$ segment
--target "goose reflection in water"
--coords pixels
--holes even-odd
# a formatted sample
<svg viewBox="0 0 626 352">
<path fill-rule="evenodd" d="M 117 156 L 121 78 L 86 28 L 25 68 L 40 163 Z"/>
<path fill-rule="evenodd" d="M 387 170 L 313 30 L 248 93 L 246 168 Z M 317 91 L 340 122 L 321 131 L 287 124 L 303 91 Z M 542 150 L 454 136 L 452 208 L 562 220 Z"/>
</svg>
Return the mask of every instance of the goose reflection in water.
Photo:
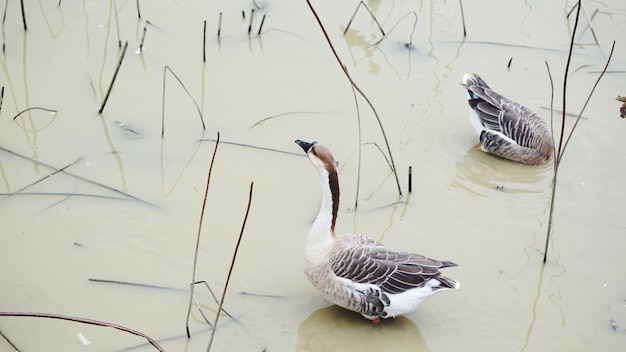
<svg viewBox="0 0 626 352">
<path fill-rule="evenodd" d="M 297 332 L 298 338 L 295 350 L 299 352 L 330 351 L 340 351 L 344 352 L 355 351 L 396 351 L 429 352 L 426 343 L 415 323 L 404 316 L 388 319 L 376 325 L 364 319 L 357 313 L 343 309 L 335 305 L 315 310 L 306 320 L 300 324 Z"/>
</svg>

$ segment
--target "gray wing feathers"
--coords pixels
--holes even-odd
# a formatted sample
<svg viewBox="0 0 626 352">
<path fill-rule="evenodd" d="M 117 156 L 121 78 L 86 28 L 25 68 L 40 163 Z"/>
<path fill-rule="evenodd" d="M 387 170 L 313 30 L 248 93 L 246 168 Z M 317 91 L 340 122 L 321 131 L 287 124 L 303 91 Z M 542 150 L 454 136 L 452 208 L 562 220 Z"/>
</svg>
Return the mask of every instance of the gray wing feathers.
<svg viewBox="0 0 626 352">
<path fill-rule="evenodd" d="M 364 245 L 352 246 L 345 250 L 338 253 L 331 258 L 331 268 L 336 275 L 360 283 L 365 283 L 379 286 L 384 293 L 401 293 L 413 288 L 424 286 L 427 280 L 434 278 L 441 282 L 441 287 L 433 287 L 433 289 L 448 288 L 455 288 L 457 284 L 454 280 L 442 277 L 439 269 L 457 265 L 451 262 L 443 262 L 428 258 L 420 255 L 391 250 L 379 243 L 368 239 Z"/>
<path fill-rule="evenodd" d="M 486 130 L 481 133 L 480 139 L 483 150 L 498 155 L 517 161 L 529 164 L 540 163 L 550 158 L 552 151 L 552 138 L 544 121 L 532 110 L 495 92 L 477 75 L 465 74 L 463 86 L 467 89 L 469 97 L 468 101 L 470 108 L 474 110 L 480 121 Z M 502 135 L 507 136 L 510 140 L 504 139 Z M 492 132 L 499 132 L 501 135 Z M 511 139 L 515 144 L 511 143 Z"/>
</svg>

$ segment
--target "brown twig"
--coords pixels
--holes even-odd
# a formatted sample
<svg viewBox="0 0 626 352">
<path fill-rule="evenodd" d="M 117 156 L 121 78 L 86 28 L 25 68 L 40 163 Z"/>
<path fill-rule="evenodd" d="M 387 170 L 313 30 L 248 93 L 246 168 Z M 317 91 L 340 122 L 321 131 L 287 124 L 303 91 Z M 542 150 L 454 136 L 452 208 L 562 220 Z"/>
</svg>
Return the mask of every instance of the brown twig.
<svg viewBox="0 0 626 352">
<path fill-rule="evenodd" d="M 113 328 L 122 331 L 144 338 L 158 351 L 165 352 L 163 348 L 159 346 L 155 340 L 143 333 L 117 324 L 95 320 L 91 319 L 57 314 L 47 313 L 23 312 L 0 312 L 0 316 L 23 317 L 45 318 L 65 320 L 80 323 L 93 325 Z"/>
<path fill-rule="evenodd" d="M 393 157 L 390 146 L 378 113 L 369 99 L 352 78 L 349 73 L 346 66 L 344 65 L 334 47 L 317 13 L 309 0 L 306 0 L 310 9 L 321 29 L 324 36 L 335 58 L 349 81 L 356 91 L 362 96 L 369 106 L 377 120 L 383 136 L 389 155 L 399 195 L 402 197 L 402 192 Z"/>
<path fill-rule="evenodd" d="M 196 281 L 196 271 L 198 254 L 199 248 L 204 215 L 206 206 L 206 202 L 208 197 L 208 193 L 210 182 L 212 172 L 216 154 L 218 149 L 220 136 L 218 131 L 214 150 L 213 153 L 208 172 L 206 185 L 205 190 L 199 221 L 196 243 L 194 254 L 194 259 L 192 273 L 192 278 L 190 286 L 190 296 L 187 315 L 186 322 L 186 328 L 187 336 L 190 337 L 189 322 L 190 315 L 192 302 L 194 293 L 194 289 Z M 219 316 L 219 310 L 218 313 Z"/>
<path fill-rule="evenodd" d="M 222 309 L 226 294 L 231 275 L 233 270 L 236 259 L 237 254 L 241 241 L 250 209 L 252 200 L 254 182 L 251 182 L 249 192 L 249 197 L 247 206 L 240 233 L 234 251 L 233 256 L 221 298 L 218 308 L 218 313 L 215 318 L 211 335 L 207 348 L 207 352 L 210 351 L 219 319 L 220 315 L 219 313 Z"/>
<path fill-rule="evenodd" d="M 564 73 L 563 94 L 563 106 L 561 127 L 558 145 L 554 145 L 555 152 L 553 158 L 553 167 L 554 173 L 553 175 L 549 217 L 548 222 L 546 239 L 544 251 L 543 263 L 546 264 L 551 234 L 553 221 L 554 207 L 558 173 L 564 153 L 569 142 L 578 123 L 600 80 L 606 71 L 611 60 L 615 45 L 615 40 L 613 43 L 610 54 L 603 70 L 596 81 L 589 94 L 586 101 L 581 110 L 564 143 L 566 110 L 567 79 L 573 52 L 574 40 L 580 16 L 580 12 L 582 7 L 581 0 L 578 0 L 576 17 L 570 43 L 568 57 Z M 552 83 L 552 79 L 548 66 L 548 71 Z M 554 131 L 552 131 L 552 137 L 554 142 Z M 552 95 L 555 89 L 552 84 Z M 553 98 L 551 98 L 551 105 L 552 107 Z M 551 117 L 552 130 L 553 128 L 552 118 Z"/>
</svg>

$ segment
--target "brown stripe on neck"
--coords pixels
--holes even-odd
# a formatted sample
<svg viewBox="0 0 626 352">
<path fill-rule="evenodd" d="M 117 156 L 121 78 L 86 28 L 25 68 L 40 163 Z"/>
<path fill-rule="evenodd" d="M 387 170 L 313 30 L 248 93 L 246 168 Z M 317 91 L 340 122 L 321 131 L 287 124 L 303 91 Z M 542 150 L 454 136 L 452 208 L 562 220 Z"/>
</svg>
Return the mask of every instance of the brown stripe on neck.
<svg viewBox="0 0 626 352">
<path fill-rule="evenodd" d="M 340 193 L 338 177 L 337 171 L 334 165 L 327 165 L 327 170 L 329 174 L 329 184 L 332 197 L 332 211 L 331 232 L 334 236 L 335 233 L 335 226 L 339 205 L 339 199 Z"/>
</svg>

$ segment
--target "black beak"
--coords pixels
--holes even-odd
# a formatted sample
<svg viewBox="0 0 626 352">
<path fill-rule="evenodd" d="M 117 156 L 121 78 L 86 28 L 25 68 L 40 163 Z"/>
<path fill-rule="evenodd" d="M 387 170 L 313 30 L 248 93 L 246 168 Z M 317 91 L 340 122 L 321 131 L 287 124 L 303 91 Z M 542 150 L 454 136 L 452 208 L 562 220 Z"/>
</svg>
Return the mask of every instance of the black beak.
<svg viewBox="0 0 626 352">
<path fill-rule="evenodd" d="M 306 153 L 308 153 L 310 149 L 313 145 L 317 144 L 318 143 L 314 141 L 310 143 L 297 139 L 299 140 L 295 140 L 295 143 L 299 145 L 305 152 Z"/>
</svg>

